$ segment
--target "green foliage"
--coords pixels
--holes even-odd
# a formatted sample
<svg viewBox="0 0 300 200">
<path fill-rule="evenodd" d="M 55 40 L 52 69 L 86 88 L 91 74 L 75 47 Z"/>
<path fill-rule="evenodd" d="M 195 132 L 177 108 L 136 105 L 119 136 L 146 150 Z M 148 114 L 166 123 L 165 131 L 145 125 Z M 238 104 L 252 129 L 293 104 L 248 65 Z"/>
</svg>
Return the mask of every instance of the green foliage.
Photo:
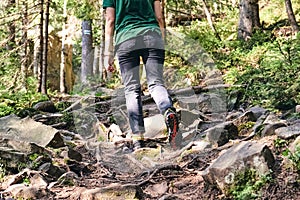
<svg viewBox="0 0 300 200">
<path fill-rule="evenodd" d="M 268 5 L 266 9 L 260 10 L 263 16 L 262 20 L 266 19 L 275 24 L 267 24 L 264 20 L 264 26 L 268 25 L 269 27 L 263 30 L 255 30 L 250 40 L 245 42 L 236 40 L 237 32 L 238 7 L 234 7 L 227 9 L 214 10 L 214 15 L 219 16 L 214 19 L 215 28 L 223 41 L 219 41 L 205 19 L 192 22 L 190 26 L 182 26 L 177 29 L 202 47 L 213 59 L 217 68 L 223 72 L 223 76 L 225 83 L 231 84 L 237 86 L 229 89 L 228 92 L 238 92 L 242 98 L 239 103 L 246 106 L 255 105 L 260 105 L 272 110 L 285 110 L 291 108 L 300 102 L 300 79 L 299 72 L 300 56 L 299 52 L 300 48 L 300 34 L 295 37 L 281 37 L 275 33 L 275 27 L 277 31 L 284 25 L 275 20 L 275 16 L 280 17 L 276 20 L 281 20 L 282 16 L 269 11 L 274 9 L 278 3 L 272 1 L 272 5 Z M 179 69 L 182 74 L 193 74 L 192 70 L 189 71 L 193 65 L 184 66 Z M 173 6 L 181 1 L 174 1 L 172 5 Z M 297 3 L 293 4 L 299 6 Z"/>
<path fill-rule="evenodd" d="M 22 182 L 27 185 L 31 184 L 30 183 L 30 179 L 27 177 L 25 177 Z"/>
<path fill-rule="evenodd" d="M 258 199 L 259 197 L 260 189 L 269 182 L 272 180 L 271 175 L 269 174 L 264 175 L 260 176 L 257 174 L 256 170 L 252 169 L 249 169 L 242 173 L 236 176 L 235 181 L 231 186 L 229 192 L 230 196 L 237 200 L 243 200 Z"/>
<path fill-rule="evenodd" d="M 99 16 L 100 4 L 99 4 L 100 2 L 99 1 L 91 0 L 85 0 L 81 1 L 70 1 L 68 2 L 68 6 L 72 8 L 74 11 L 73 15 L 74 14 L 77 18 L 84 20 L 97 19 L 97 16 Z"/>
<path fill-rule="evenodd" d="M 296 145 L 295 150 L 296 151 L 292 152 L 287 148 L 284 152 L 283 150 L 283 156 L 287 157 L 293 164 L 293 165 L 299 174 L 300 172 L 300 145 Z"/>
<path fill-rule="evenodd" d="M 277 148 L 281 148 L 286 146 L 287 145 L 287 141 L 279 138 L 277 139 L 275 139 L 274 142 L 274 146 Z"/>
<path fill-rule="evenodd" d="M 255 123 L 255 122 L 250 121 L 248 122 L 243 123 L 238 126 L 238 132 L 240 133 L 249 131 L 250 129 L 254 127 Z"/>
<path fill-rule="evenodd" d="M 181 54 L 169 54 L 166 58 L 166 68 L 171 67 L 176 69 L 176 78 L 173 82 L 183 82 L 187 78 L 191 81 L 191 85 L 199 85 L 203 73 L 207 72 L 205 63 L 193 63 L 188 60 L 193 54 L 194 46 L 200 46 L 214 61 L 214 67 L 219 69 L 224 73 L 224 82 L 239 86 L 231 88 L 228 92 L 235 90 L 242 95 L 240 104 L 251 105 L 261 105 L 270 109 L 289 109 L 300 102 L 299 54 L 300 46 L 299 33 L 297 37 L 281 37 L 274 32 L 286 25 L 286 13 L 274 12 L 285 3 L 273 0 L 261 4 L 265 5 L 260 9 L 260 15 L 264 30 L 256 30 L 249 41 L 243 42 L 236 40 L 237 32 L 237 23 L 239 15 L 238 2 L 234 4 L 230 1 L 206 1 L 212 16 L 214 26 L 222 41 L 220 41 L 207 22 L 203 9 L 203 2 L 198 0 L 169 0 L 166 4 L 167 19 L 177 16 L 185 16 L 196 17 L 200 20 L 185 23 L 185 26 L 174 28 L 188 36 L 183 40 L 188 42 L 188 52 L 181 52 Z M 32 106 L 36 102 L 47 98 L 36 93 L 33 87 L 27 91 L 21 90 L 20 71 L 21 62 L 19 49 L 5 50 L 6 41 L 9 35 L 8 22 L 14 19 L 17 30 L 15 42 L 20 42 L 22 33 L 18 30 L 22 30 L 21 15 L 21 6 L 7 8 L 7 1 L 3 1 L 0 5 L 0 16 L 4 18 L 0 31 L 0 65 L 0 117 L 13 113 L 17 113 L 24 108 Z M 101 36 L 101 27 L 99 23 L 101 16 L 101 5 L 103 1 L 91 0 L 78 1 L 74 0 L 67 0 L 67 16 L 75 16 L 81 20 L 93 20 L 94 43 L 98 43 Z M 60 0 L 51 0 L 50 31 L 53 29 L 57 31 L 61 30 L 64 19 L 63 7 L 64 1 Z M 75 74 L 80 74 L 81 54 L 81 42 L 79 38 L 73 46 L 73 58 L 72 63 Z M 32 32 L 34 25 L 39 21 L 38 5 L 33 1 L 28 1 L 30 17 L 29 33 Z M 117 88 L 121 83 L 120 77 L 116 75 L 106 84 L 110 88 Z M 81 86 L 75 86 L 73 94 L 88 94 L 92 91 Z M 297 19 L 299 15 L 299 2 L 293 2 L 293 6 Z M 28 87 L 34 86 L 34 84 L 27 82 Z M 10 14 L 15 17 L 4 17 Z"/>
<path fill-rule="evenodd" d="M 2 181 L 6 174 L 6 169 L 3 163 L 0 162 L 0 183 Z M 1 157 L 0 160 L 1 162 Z"/>
<path fill-rule="evenodd" d="M 106 87 L 112 89 L 114 89 L 121 85 L 121 81 L 120 77 L 118 73 L 114 73 L 110 79 L 108 79 L 110 80 L 106 82 Z"/>
<path fill-rule="evenodd" d="M 186 35 L 186 36 L 192 40 L 197 43 L 199 43 L 199 46 L 212 54 L 222 46 L 222 43 L 216 38 L 214 33 L 211 30 L 211 29 L 208 24 L 204 21 L 193 21 L 190 26 L 186 27 L 187 26 L 183 26 L 179 27 L 179 31 L 180 31 Z"/>
<path fill-rule="evenodd" d="M 70 105 L 71 107 L 71 103 L 69 102 L 60 101 L 56 103 L 55 106 L 58 111 L 63 111 L 69 107 Z M 64 112 L 63 114 L 65 114 Z"/>
<path fill-rule="evenodd" d="M 254 47 L 250 50 L 245 52 L 244 59 L 241 63 L 245 63 L 245 65 L 241 67 L 240 73 L 236 78 L 235 84 L 244 86 L 239 89 L 244 95 L 244 102 L 254 105 L 261 105 L 267 108 L 284 110 L 292 108 L 295 104 L 300 102 L 299 90 L 300 86 L 299 71 L 299 53 L 300 44 L 298 39 L 290 39 L 286 40 L 280 39 L 276 39 L 276 40 Z"/>
<path fill-rule="evenodd" d="M 3 86 L 1 90 L 0 88 L 0 101 L 1 99 L 0 108 L 0 117 L 8 115 L 12 113 L 18 114 L 20 113 L 21 114 L 25 107 L 26 108 L 30 108 L 36 103 L 41 101 L 48 100 L 48 97 L 39 93 L 36 92 L 36 82 L 34 79 L 30 78 L 27 81 L 28 89 L 27 91 L 17 90 L 16 91 L 12 90 L 6 90 Z M 5 82 L 8 84 L 10 83 Z"/>
<path fill-rule="evenodd" d="M 41 156 L 43 156 L 37 153 L 32 153 L 34 154 L 30 154 L 28 157 L 28 163 L 29 161 L 28 165 L 29 165 L 31 169 L 36 169 L 40 166 L 41 162 L 38 158 Z"/>
</svg>

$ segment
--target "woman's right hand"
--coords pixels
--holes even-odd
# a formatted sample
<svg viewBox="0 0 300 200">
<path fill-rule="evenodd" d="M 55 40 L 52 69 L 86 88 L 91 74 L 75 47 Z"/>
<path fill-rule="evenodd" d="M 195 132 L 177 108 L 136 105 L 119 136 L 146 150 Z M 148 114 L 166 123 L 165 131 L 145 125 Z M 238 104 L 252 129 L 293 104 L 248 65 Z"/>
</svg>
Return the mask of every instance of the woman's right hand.
<svg viewBox="0 0 300 200">
<path fill-rule="evenodd" d="M 106 71 L 111 72 L 111 73 L 115 71 L 114 64 L 114 58 L 112 54 L 111 55 L 109 54 L 105 55 L 104 56 L 104 66 L 106 70 Z"/>
</svg>

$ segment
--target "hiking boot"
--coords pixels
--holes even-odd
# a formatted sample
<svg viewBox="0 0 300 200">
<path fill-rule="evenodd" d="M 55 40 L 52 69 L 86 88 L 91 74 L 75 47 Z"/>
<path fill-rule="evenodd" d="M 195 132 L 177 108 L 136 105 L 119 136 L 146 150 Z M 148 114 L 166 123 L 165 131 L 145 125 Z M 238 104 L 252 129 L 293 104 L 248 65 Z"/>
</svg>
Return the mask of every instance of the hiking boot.
<svg viewBox="0 0 300 200">
<path fill-rule="evenodd" d="M 135 140 L 137 141 L 133 141 L 133 151 L 137 151 L 135 150 L 145 147 L 145 145 L 144 140 Z"/>
<path fill-rule="evenodd" d="M 122 153 L 125 154 L 133 153 L 135 151 L 141 148 L 145 147 L 145 145 L 144 140 L 137 140 L 133 141 L 130 145 L 124 145 L 123 150 L 122 148 Z"/>
<path fill-rule="evenodd" d="M 179 149 L 181 146 L 182 135 L 178 132 L 179 128 L 179 122 L 177 114 L 175 108 L 168 108 L 165 112 L 164 116 L 166 125 L 168 130 L 168 139 L 170 144 L 173 149 Z"/>
</svg>

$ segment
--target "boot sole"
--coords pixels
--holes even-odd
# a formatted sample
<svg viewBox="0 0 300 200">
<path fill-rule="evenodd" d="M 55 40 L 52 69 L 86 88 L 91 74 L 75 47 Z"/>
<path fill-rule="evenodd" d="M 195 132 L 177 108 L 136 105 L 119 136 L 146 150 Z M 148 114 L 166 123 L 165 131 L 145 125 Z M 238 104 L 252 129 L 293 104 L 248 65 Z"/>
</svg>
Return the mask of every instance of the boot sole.
<svg viewBox="0 0 300 200">
<path fill-rule="evenodd" d="M 173 149 L 177 149 L 181 147 L 181 142 L 182 138 L 181 134 L 178 133 L 178 121 L 175 114 L 171 113 L 168 117 L 169 132 L 170 132 L 169 137 L 169 142 L 171 146 Z"/>
</svg>

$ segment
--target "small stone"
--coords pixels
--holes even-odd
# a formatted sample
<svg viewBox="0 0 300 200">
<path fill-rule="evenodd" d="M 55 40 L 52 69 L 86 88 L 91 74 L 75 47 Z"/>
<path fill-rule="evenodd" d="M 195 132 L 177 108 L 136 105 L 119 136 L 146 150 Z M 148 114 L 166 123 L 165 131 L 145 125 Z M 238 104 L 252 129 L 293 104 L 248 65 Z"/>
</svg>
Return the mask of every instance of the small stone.
<svg viewBox="0 0 300 200">
<path fill-rule="evenodd" d="M 295 111 L 296 113 L 300 113 L 300 105 L 296 105 Z"/>
</svg>

